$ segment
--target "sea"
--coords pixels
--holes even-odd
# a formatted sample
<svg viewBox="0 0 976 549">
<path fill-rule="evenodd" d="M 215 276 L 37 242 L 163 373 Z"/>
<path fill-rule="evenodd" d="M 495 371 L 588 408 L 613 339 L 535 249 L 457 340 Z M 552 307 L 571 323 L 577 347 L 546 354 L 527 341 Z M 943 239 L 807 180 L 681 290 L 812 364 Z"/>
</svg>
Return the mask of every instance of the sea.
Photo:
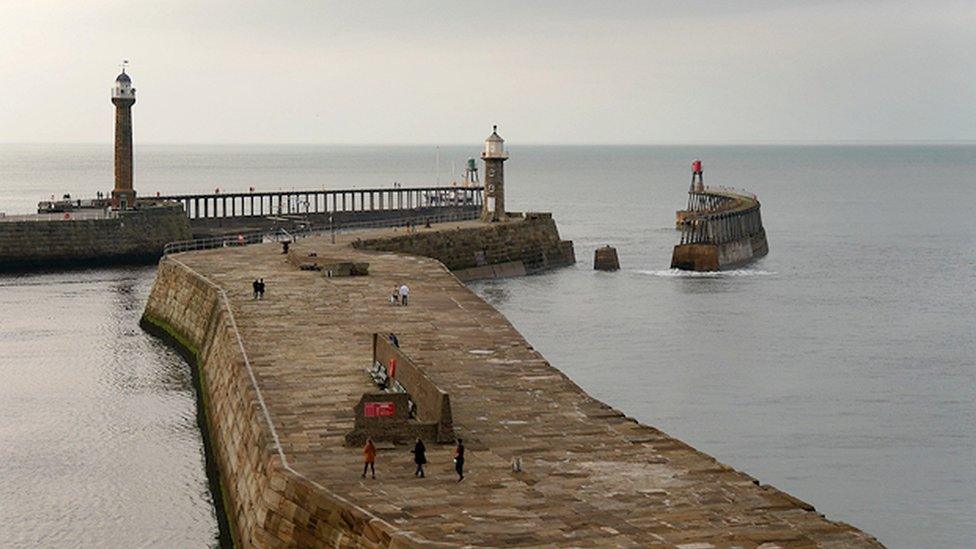
<svg viewBox="0 0 976 549">
<path fill-rule="evenodd" d="M 829 518 L 855 524 L 892 548 L 973 547 L 976 542 L 976 220 L 976 144 L 533 146 L 510 141 L 506 175 L 507 204 L 512 211 L 552 211 L 563 238 L 574 240 L 578 264 L 542 275 L 471 283 L 476 292 L 509 318 L 531 344 L 592 396 L 814 506 Z M 149 265 L 0 275 L 0 545 L 15 547 L 202 547 L 218 545 L 218 527 L 208 482 L 190 368 L 177 354 L 137 327 L 155 272 Z M 481 147 L 475 143 L 450 146 L 136 145 L 134 186 L 141 195 L 301 189 L 449 185 Z M 673 214 L 685 204 L 692 158 L 703 159 L 705 184 L 743 188 L 759 195 L 770 255 L 742 269 L 718 273 L 683 273 L 668 268 L 676 233 Z M 51 196 L 89 197 L 112 188 L 112 147 L 108 144 L 85 145 L 0 145 L 0 213 L 27 214 Z M 618 248 L 622 270 L 609 273 L 592 270 L 593 251 L 604 244 Z"/>
</svg>

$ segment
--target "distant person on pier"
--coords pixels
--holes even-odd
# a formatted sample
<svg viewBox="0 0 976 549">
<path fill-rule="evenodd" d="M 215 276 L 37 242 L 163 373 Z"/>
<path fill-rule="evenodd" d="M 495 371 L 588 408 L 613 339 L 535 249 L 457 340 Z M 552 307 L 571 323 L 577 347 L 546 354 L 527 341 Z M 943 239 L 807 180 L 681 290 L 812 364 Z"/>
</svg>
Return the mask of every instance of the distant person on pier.
<svg viewBox="0 0 976 549">
<path fill-rule="evenodd" d="M 255 279 L 252 283 L 253 295 L 253 299 L 258 299 L 259 295 L 259 291 L 260 285 L 258 279 Z"/>
<path fill-rule="evenodd" d="M 390 303 L 394 305 L 398 305 L 399 303 L 399 286 L 395 286 L 392 293 L 390 297 Z"/>
<path fill-rule="evenodd" d="M 367 469 L 371 471 L 372 478 L 375 479 L 375 470 L 376 448 L 371 438 L 367 438 L 367 440 L 363 450 L 364 456 L 364 467 L 362 475 L 362 479 L 366 477 Z"/>
<path fill-rule="evenodd" d="M 425 477 L 424 466 L 427 462 L 426 457 L 426 447 L 420 438 L 418 438 L 412 452 L 414 455 L 414 461 L 417 467 L 416 466 L 415 476 L 423 478 Z"/>
<path fill-rule="evenodd" d="M 455 449 L 455 455 L 454 460 L 455 470 L 458 476 L 458 482 L 463 481 L 464 477 L 463 470 L 465 457 L 464 456 L 465 448 L 462 439 L 458 438 L 457 441 L 457 445 Z"/>
<path fill-rule="evenodd" d="M 406 284 L 402 284 L 399 288 L 399 292 L 400 300 L 401 305 L 406 306 L 408 305 L 409 288 Z"/>
<path fill-rule="evenodd" d="M 263 278 L 260 278 L 259 282 L 258 283 L 258 299 L 264 300 L 263 299 L 266 289 L 266 285 Z"/>
</svg>

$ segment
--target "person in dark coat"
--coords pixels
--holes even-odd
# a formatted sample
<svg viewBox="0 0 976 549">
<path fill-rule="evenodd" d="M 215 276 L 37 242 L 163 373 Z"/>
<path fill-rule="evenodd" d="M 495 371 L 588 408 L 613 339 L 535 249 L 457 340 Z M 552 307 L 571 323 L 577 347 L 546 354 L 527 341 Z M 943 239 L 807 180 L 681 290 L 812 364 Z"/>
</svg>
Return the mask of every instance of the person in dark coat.
<svg viewBox="0 0 976 549">
<path fill-rule="evenodd" d="M 258 295 L 259 299 L 263 299 L 265 293 L 266 287 L 266 285 L 263 278 L 260 278 L 259 282 L 258 283 Z"/>
<path fill-rule="evenodd" d="M 420 438 L 418 438 L 412 453 L 414 453 L 414 461 L 417 467 L 414 475 L 422 478 L 425 477 L 424 466 L 427 462 L 426 457 L 426 447 Z"/>
<path fill-rule="evenodd" d="M 255 279 L 252 283 L 253 295 L 253 299 L 258 299 L 259 293 L 259 283 L 257 279 Z"/>
<path fill-rule="evenodd" d="M 458 475 L 458 482 L 463 481 L 464 477 L 463 470 L 465 458 L 464 456 L 465 448 L 462 439 L 458 438 L 457 441 L 457 445 L 455 451 L 454 463 L 455 465 L 455 470 Z"/>
</svg>

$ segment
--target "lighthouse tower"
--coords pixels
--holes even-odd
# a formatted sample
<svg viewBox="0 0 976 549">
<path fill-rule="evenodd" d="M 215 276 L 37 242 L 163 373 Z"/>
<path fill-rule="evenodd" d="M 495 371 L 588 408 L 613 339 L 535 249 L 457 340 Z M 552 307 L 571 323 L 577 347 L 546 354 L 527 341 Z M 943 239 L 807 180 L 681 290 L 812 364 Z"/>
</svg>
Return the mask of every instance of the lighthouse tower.
<svg viewBox="0 0 976 549">
<path fill-rule="evenodd" d="M 497 126 L 493 126 L 493 132 L 485 141 L 485 150 L 482 154 L 482 158 L 485 164 L 483 215 L 483 220 L 491 222 L 506 220 L 504 198 L 504 172 L 503 167 L 504 161 L 508 159 L 508 155 L 504 148 L 504 141 L 497 133 Z"/>
<path fill-rule="evenodd" d="M 113 208 L 123 210 L 135 207 L 136 194 L 133 188 L 133 165 L 131 108 L 136 100 L 130 77 L 125 73 L 125 62 L 121 72 L 118 76 L 112 89 L 112 102 L 116 108 L 115 135 L 115 185 L 111 195 Z"/>
</svg>

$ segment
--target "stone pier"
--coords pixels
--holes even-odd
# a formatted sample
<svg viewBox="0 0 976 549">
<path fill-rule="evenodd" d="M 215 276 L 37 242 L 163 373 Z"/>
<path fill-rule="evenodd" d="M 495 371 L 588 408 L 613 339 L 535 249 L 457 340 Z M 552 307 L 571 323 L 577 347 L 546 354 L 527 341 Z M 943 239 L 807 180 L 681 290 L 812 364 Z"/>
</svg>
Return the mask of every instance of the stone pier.
<svg viewBox="0 0 976 549">
<path fill-rule="evenodd" d="M 379 231 L 297 241 L 291 252 L 330 263 L 369 263 L 366 276 L 326 277 L 322 271 L 301 270 L 273 244 L 165 256 L 144 315 L 146 325 L 165 333 L 187 351 L 199 369 L 209 430 L 235 542 L 246 547 L 586 546 L 715 548 L 722 547 L 880 547 L 874 538 L 846 524 L 826 519 L 808 504 L 729 467 L 654 428 L 642 424 L 591 397 L 549 363 L 498 312 L 472 292 L 437 259 L 378 249 L 386 239 L 391 249 L 406 249 L 403 231 Z M 362 450 L 345 442 L 356 423 L 355 406 L 377 388 L 367 371 L 373 364 L 373 334 L 397 333 L 401 351 L 432 384 L 449 395 L 454 433 L 466 441 L 467 479 L 458 484 L 452 467 L 453 445 L 428 442 L 428 478 L 415 478 L 409 445 L 380 444 L 376 479 L 362 478 Z M 451 245 L 456 224 L 433 227 L 417 246 Z M 403 282 L 410 286 L 409 306 L 391 305 L 390 291 Z M 264 300 L 253 300 L 250 282 L 262 276 L 268 286 Z M 467 223 L 465 229 L 498 231 L 498 224 Z M 513 472 L 512 459 L 522 458 L 522 472 Z"/>
</svg>

